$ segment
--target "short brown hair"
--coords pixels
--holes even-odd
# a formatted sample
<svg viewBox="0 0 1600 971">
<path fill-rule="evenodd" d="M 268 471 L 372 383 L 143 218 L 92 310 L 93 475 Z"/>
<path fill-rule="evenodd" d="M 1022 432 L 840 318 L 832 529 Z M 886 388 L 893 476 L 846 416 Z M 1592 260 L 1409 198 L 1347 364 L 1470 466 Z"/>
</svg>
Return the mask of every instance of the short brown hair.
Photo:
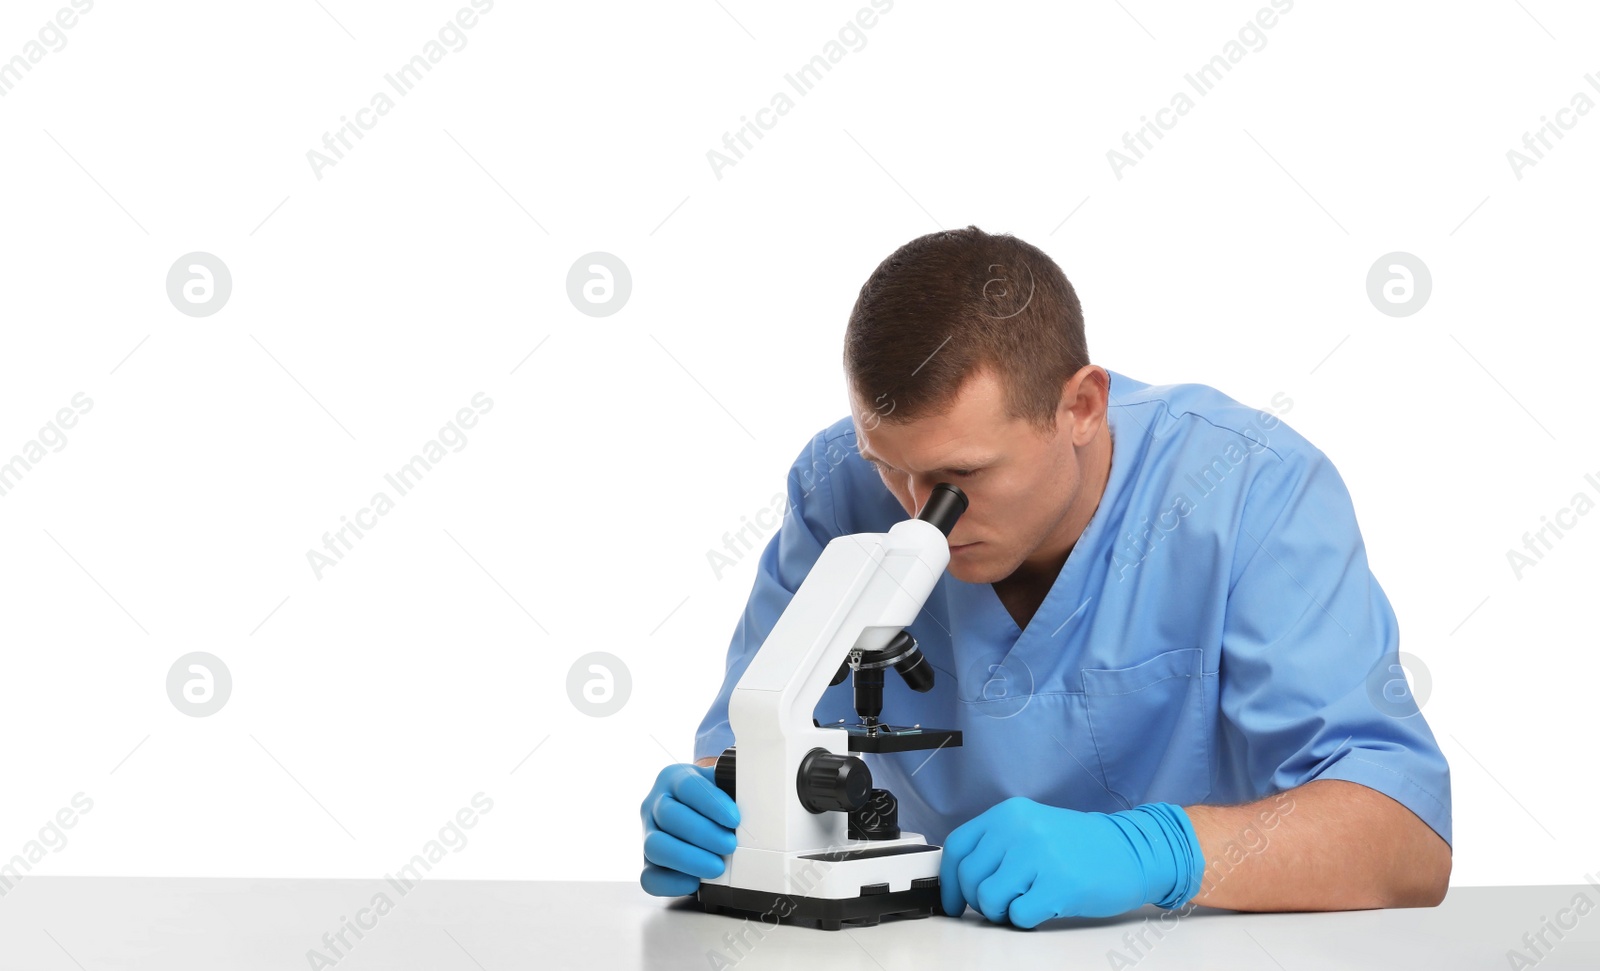
<svg viewBox="0 0 1600 971">
<path fill-rule="evenodd" d="M 862 287 L 849 319 L 844 344 L 844 367 L 851 391 L 883 421 L 906 422 L 947 412 L 961 384 L 978 368 L 992 366 L 1005 386 L 1007 417 L 1025 420 L 1046 433 L 1053 430 L 1064 383 L 1089 362 L 1080 304 L 1074 289 L 1059 266 L 1043 251 L 1008 234 L 992 235 L 970 226 L 925 235 L 906 243 L 880 263 Z"/>
</svg>

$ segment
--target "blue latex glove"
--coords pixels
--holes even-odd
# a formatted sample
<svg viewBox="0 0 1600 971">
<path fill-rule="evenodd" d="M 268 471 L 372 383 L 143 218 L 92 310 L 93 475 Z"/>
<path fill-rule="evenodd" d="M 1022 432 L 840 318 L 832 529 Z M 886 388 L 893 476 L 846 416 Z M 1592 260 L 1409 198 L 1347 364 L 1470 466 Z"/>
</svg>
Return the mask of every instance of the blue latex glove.
<svg viewBox="0 0 1600 971">
<path fill-rule="evenodd" d="M 653 787 L 640 806 L 644 832 L 644 868 L 639 879 L 645 892 L 659 896 L 682 896 L 696 893 L 701 879 L 720 876 L 725 868 L 722 857 L 735 851 L 739 813 L 736 802 L 715 785 L 713 767 L 681 763 L 666 766 L 658 775 Z"/>
<path fill-rule="evenodd" d="M 1029 929 L 1048 919 L 1064 916 L 1111 917 L 1150 903 L 1169 909 L 1181 905 L 1198 893 L 1205 866 L 1202 852 L 1186 811 L 1171 803 L 1148 803 L 1117 813 L 1085 812 L 1043 805 L 1025 797 L 1012 797 L 955 828 L 944 843 L 940 874 L 942 906 L 947 915 L 959 917 L 969 905 L 989 919 Z"/>
</svg>

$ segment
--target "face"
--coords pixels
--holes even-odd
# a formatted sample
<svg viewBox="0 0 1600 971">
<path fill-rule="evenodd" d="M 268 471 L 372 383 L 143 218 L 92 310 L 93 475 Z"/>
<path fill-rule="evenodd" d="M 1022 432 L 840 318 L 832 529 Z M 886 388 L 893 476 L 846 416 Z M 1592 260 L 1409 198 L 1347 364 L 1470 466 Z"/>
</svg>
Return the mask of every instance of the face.
<svg viewBox="0 0 1600 971">
<path fill-rule="evenodd" d="M 951 558 L 947 572 L 966 583 L 996 582 L 1012 575 L 1022 565 L 1068 551 L 1098 503 L 1099 495 L 1086 496 L 1084 473 L 1089 463 L 1109 454 L 1109 434 L 1104 425 L 1109 378 L 1104 369 L 1088 365 L 1065 385 L 1054 433 L 1042 434 L 1025 421 L 1008 418 L 999 377 L 985 368 L 968 377 L 946 414 L 900 424 L 881 419 L 886 409 L 870 407 L 852 392 L 853 420 L 859 453 L 876 468 L 883 482 L 911 517 L 921 510 L 936 483 L 949 482 L 962 489 L 970 503 L 950 534 Z"/>
</svg>

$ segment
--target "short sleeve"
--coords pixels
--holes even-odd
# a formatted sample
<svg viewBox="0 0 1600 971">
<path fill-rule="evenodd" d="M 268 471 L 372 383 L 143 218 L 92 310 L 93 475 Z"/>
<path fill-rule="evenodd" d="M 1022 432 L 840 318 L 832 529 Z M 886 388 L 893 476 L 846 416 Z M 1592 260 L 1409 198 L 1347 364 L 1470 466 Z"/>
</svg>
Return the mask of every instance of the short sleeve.
<svg viewBox="0 0 1600 971">
<path fill-rule="evenodd" d="M 833 504 L 833 475 L 836 468 L 825 432 L 814 437 L 795 460 L 787 476 L 787 507 L 779 529 L 763 549 L 746 607 L 735 628 L 728 648 L 724 680 L 716 697 L 698 729 L 694 745 L 694 760 L 721 754 L 734 740 L 728 721 L 728 702 L 739 679 L 821 554 L 825 544 L 839 532 Z"/>
<path fill-rule="evenodd" d="M 1256 799 L 1318 779 L 1340 779 L 1368 786 L 1406 806 L 1446 841 L 1452 842 L 1449 766 L 1405 683 L 1400 665 L 1398 622 L 1389 601 L 1370 570 L 1350 496 L 1334 465 L 1322 452 L 1307 444 L 1287 451 L 1252 483 L 1243 506 L 1231 572 L 1219 673 L 1221 771 L 1242 775 Z"/>
</svg>

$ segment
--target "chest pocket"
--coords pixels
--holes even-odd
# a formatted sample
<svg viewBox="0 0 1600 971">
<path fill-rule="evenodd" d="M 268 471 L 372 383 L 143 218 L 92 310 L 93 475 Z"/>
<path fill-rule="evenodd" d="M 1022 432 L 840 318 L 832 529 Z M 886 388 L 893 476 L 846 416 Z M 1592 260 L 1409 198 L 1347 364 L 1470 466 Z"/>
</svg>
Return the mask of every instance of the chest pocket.
<svg viewBox="0 0 1600 971">
<path fill-rule="evenodd" d="M 1081 674 L 1089 728 L 1106 786 L 1130 805 L 1160 800 L 1188 806 L 1199 802 L 1210 794 L 1213 767 L 1211 710 L 1217 682 L 1216 672 L 1203 673 L 1203 650 L 1196 648 L 1164 652 L 1134 666 L 1114 669 L 1082 669 Z"/>
</svg>

